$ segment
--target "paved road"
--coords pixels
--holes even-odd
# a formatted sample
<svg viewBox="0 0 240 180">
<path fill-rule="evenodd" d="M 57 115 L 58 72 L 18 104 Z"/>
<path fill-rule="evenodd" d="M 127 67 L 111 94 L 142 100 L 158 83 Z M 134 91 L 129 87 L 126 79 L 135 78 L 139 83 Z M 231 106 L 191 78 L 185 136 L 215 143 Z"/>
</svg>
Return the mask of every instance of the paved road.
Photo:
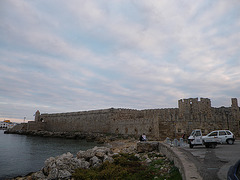
<svg viewBox="0 0 240 180">
<path fill-rule="evenodd" d="M 230 145 L 226 144 L 218 145 L 215 149 L 209 148 L 205 148 L 205 146 L 196 146 L 192 149 L 191 149 L 187 146 L 179 150 L 183 151 L 189 155 L 197 167 L 200 173 L 204 180 L 225 180 L 227 176 L 227 174 L 229 167 L 236 163 L 236 161 L 240 159 L 240 140 L 236 140 L 234 144 L 235 145 Z"/>
</svg>

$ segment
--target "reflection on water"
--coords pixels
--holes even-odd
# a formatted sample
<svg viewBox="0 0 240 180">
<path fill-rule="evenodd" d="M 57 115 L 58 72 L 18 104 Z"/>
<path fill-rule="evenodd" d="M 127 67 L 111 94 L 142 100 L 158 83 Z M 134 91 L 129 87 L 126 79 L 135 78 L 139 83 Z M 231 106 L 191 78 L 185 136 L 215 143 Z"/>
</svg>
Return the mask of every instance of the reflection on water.
<svg viewBox="0 0 240 180">
<path fill-rule="evenodd" d="M 53 157 L 60 155 L 64 153 L 71 152 L 75 157 L 78 150 L 86 150 L 98 145 L 93 142 L 90 143 L 85 141 L 79 140 L 66 139 L 56 138 L 49 138 L 30 136 L 21 135 L 13 134 L 4 134 L 4 130 L 0 130 L 0 179 L 15 177 L 19 175 L 25 175 L 31 172 L 39 171 L 44 165 L 44 161 L 48 158 L 52 156 Z"/>
</svg>

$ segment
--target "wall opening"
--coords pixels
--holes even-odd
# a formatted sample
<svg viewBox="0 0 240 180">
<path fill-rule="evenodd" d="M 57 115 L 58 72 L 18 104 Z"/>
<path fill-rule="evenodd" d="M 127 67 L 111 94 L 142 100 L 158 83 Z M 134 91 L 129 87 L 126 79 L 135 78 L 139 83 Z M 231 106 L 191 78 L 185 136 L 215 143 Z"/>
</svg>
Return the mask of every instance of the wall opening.
<svg viewBox="0 0 240 180">
<path fill-rule="evenodd" d="M 138 132 L 137 128 L 134 129 L 134 130 L 134 131 L 137 136 Z"/>
<path fill-rule="evenodd" d="M 152 128 L 150 126 L 149 131 L 150 134 L 152 132 Z"/>
</svg>

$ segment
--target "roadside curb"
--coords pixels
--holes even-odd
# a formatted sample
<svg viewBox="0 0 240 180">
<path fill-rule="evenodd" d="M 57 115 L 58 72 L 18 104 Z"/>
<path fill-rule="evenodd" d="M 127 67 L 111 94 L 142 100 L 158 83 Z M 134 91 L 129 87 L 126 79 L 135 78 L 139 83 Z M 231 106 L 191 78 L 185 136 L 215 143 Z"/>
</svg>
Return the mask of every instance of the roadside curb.
<svg viewBox="0 0 240 180">
<path fill-rule="evenodd" d="M 159 149 L 160 153 L 164 154 L 169 159 L 173 161 L 174 161 L 175 166 L 178 168 L 182 176 L 183 180 L 201 180 L 203 179 L 200 175 L 194 163 L 192 162 L 191 161 L 185 153 L 180 151 L 179 148 L 180 147 L 174 147 L 164 143 L 159 142 Z"/>
</svg>

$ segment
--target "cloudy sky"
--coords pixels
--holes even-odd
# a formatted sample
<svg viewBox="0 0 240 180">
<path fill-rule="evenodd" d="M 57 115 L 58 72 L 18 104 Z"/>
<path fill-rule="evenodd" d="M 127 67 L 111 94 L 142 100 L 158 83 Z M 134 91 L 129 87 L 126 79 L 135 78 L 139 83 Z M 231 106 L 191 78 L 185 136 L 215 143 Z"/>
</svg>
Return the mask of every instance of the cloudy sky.
<svg viewBox="0 0 240 180">
<path fill-rule="evenodd" d="M 35 111 L 39 109 L 41 113 L 67 112 L 111 108 L 124 108 L 141 109 L 178 107 L 177 102 L 181 98 L 210 97 L 213 107 L 230 106 L 232 97 L 240 98 L 240 0 L 201 0 L 197 1 L 181 0 L 116 0 L 112 1 L 104 0 L 40 0 L 0 0 L 0 120 L 13 118 L 23 120 L 25 116 L 27 120 L 33 120 Z"/>
</svg>

